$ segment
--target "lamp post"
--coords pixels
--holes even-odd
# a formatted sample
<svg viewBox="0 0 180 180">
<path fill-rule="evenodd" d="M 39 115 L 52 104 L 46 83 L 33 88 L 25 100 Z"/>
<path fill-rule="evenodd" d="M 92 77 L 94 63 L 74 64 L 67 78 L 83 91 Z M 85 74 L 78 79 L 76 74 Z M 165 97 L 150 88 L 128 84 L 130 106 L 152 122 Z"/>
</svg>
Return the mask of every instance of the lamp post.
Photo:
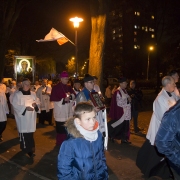
<svg viewBox="0 0 180 180">
<path fill-rule="evenodd" d="M 78 51 L 77 44 L 77 30 L 79 26 L 79 22 L 82 22 L 84 20 L 82 18 L 74 17 L 76 18 L 71 18 L 70 21 L 72 21 L 74 25 L 75 31 L 75 54 L 76 68 L 76 79 L 78 75 L 78 60 L 77 55 Z"/>
<path fill-rule="evenodd" d="M 149 79 L 148 75 L 149 77 L 149 58 L 150 52 L 154 50 L 154 47 L 152 46 L 151 45 L 148 49 L 148 58 L 147 71 L 147 82 Z"/>
</svg>

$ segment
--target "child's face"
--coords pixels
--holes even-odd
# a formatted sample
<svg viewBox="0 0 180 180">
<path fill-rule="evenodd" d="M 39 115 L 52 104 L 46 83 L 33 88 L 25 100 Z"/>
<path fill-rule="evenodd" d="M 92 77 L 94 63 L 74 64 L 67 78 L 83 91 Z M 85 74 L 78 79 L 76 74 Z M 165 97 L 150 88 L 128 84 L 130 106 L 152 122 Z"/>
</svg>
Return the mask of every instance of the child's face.
<svg viewBox="0 0 180 180">
<path fill-rule="evenodd" d="M 81 119 L 78 120 L 78 124 L 80 125 L 85 129 L 91 131 L 95 128 L 94 127 L 96 120 L 96 116 L 94 111 L 90 112 L 87 112 L 81 115 Z"/>
</svg>

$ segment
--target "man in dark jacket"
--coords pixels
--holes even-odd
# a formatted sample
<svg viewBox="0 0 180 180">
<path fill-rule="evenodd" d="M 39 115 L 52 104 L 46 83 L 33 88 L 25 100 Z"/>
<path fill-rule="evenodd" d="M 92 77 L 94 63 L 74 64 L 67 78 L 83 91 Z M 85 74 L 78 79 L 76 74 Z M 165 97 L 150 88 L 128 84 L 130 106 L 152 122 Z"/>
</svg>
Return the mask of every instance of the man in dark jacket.
<svg viewBox="0 0 180 180">
<path fill-rule="evenodd" d="M 157 148 L 160 153 L 164 154 L 167 158 L 171 167 L 171 169 L 174 175 L 175 180 L 179 180 L 180 178 L 180 101 L 178 101 L 176 105 L 175 105 L 168 111 L 164 114 L 160 127 L 157 133 L 155 143 Z"/>
<path fill-rule="evenodd" d="M 141 102 L 143 94 L 142 93 L 142 92 L 135 88 L 136 84 L 134 80 L 131 80 L 130 83 L 130 89 L 127 90 L 129 91 L 127 91 L 132 100 L 131 103 L 131 115 L 133 119 L 134 127 L 134 129 L 135 133 L 136 133 L 140 131 L 140 128 L 138 126 L 138 115 L 139 103 Z"/>
</svg>

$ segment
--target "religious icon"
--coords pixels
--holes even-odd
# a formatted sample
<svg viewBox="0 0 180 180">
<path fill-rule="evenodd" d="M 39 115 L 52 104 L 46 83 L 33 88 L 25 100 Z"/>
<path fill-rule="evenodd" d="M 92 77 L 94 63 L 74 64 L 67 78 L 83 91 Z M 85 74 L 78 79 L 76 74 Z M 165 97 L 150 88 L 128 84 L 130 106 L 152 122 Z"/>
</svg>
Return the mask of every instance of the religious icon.
<svg viewBox="0 0 180 180">
<path fill-rule="evenodd" d="M 35 69 L 34 65 L 35 57 L 31 56 L 15 56 L 15 61 L 14 65 L 15 65 L 14 67 L 17 81 L 22 81 L 22 79 L 27 78 L 32 82 L 34 82 L 34 77 Z"/>
<path fill-rule="evenodd" d="M 30 67 L 30 62 L 26 59 L 22 59 L 19 63 L 20 72 L 23 73 L 28 73 L 32 71 L 32 67 Z"/>
<path fill-rule="evenodd" d="M 98 93 L 97 92 L 93 92 L 91 93 L 90 94 L 90 98 L 94 106 L 97 107 L 98 105 L 99 109 L 103 110 L 101 109 L 105 109 L 105 106 L 102 101 Z"/>
</svg>

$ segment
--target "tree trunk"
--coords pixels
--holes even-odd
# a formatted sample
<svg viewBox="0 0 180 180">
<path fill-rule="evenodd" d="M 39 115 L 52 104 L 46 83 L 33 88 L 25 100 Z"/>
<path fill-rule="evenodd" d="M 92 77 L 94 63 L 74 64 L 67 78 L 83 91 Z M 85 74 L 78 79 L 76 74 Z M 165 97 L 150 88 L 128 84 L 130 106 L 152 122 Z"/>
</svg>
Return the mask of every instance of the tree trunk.
<svg viewBox="0 0 180 180">
<path fill-rule="evenodd" d="M 11 33 L 18 17 L 19 17 L 19 15 L 24 6 L 28 4 L 27 3 L 31 1 L 32 0 L 29 0 L 25 2 L 22 0 L 19 1 L 15 0 L 8 0 L 1 2 L 0 7 L 0 11 L 2 15 L 1 24 L 2 26 L 0 30 L 0 77 L 3 77 L 3 75 L 5 64 L 5 55 L 8 41 Z"/>
<path fill-rule="evenodd" d="M 100 87 L 102 90 L 103 76 L 103 59 L 105 43 L 105 36 L 107 9 L 107 0 L 98 0 L 100 1 L 95 0 L 91 0 L 91 22 L 92 26 L 91 37 L 90 47 L 89 60 L 89 73 L 92 75 L 96 75 L 98 78 L 98 82 L 100 83 Z"/>
</svg>

